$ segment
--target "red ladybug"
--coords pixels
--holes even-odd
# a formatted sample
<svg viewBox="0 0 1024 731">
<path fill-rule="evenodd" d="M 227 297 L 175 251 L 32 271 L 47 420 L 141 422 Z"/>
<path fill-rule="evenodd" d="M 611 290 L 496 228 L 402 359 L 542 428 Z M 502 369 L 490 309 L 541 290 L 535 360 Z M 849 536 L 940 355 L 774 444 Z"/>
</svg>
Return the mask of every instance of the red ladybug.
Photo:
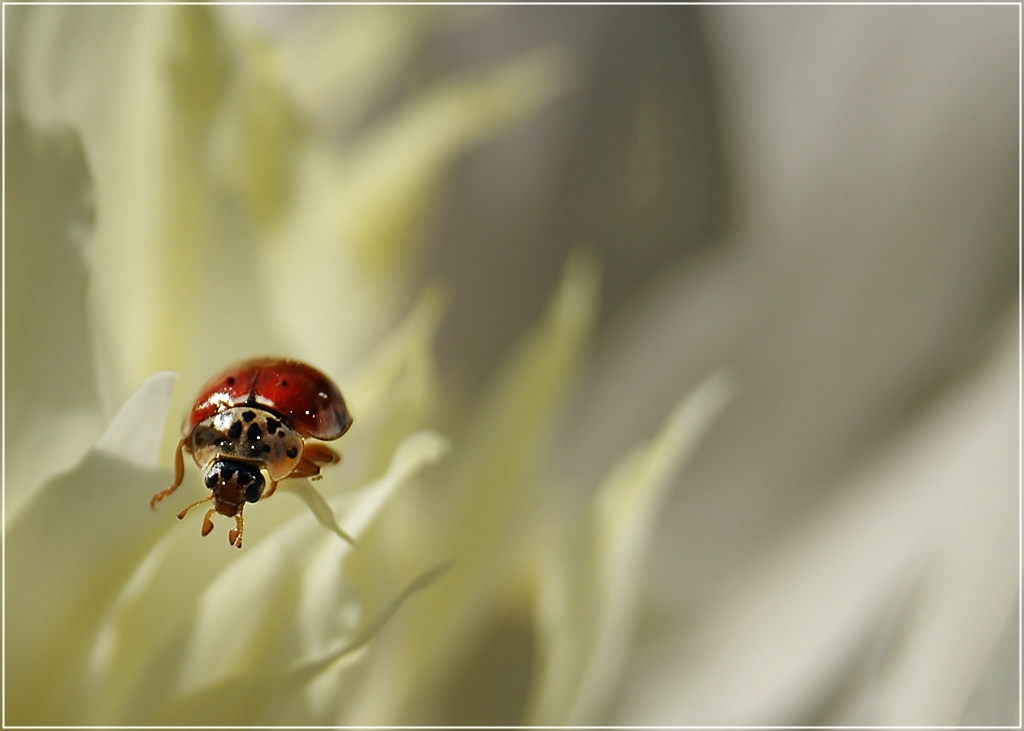
<svg viewBox="0 0 1024 731">
<path fill-rule="evenodd" d="M 236 519 L 236 528 L 229 531 L 229 543 L 242 547 L 244 505 L 271 496 L 281 480 L 292 478 L 318 478 L 322 467 L 341 461 L 340 455 L 328 446 L 307 439 L 330 441 L 341 437 L 350 427 L 353 421 L 339 388 L 325 375 L 309 365 L 293 360 L 266 357 L 247 360 L 232 367 L 210 380 L 200 391 L 183 426 L 184 435 L 175 451 L 175 479 L 171 486 L 153 496 L 150 507 L 177 490 L 184 477 L 183 450 L 188 452 L 205 475 L 205 485 L 212 491 L 209 496 L 190 505 L 177 515 L 180 520 L 194 507 L 211 500 L 213 505 L 204 518 L 201 535 L 207 536 L 213 529 L 211 517 L 214 512 Z"/>
</svg>

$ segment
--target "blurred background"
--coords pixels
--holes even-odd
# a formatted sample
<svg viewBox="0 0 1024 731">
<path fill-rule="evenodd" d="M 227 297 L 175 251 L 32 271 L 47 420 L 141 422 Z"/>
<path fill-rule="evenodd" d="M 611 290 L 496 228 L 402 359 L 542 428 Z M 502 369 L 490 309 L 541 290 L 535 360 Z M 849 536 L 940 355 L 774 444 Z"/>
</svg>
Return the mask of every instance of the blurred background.
<svg viewBox="0 0 1024 731">
<path fill-rule="evenodd" d="M 909 661 L 901 672 L 920 675 L 917 701 L 887 697 L 855 670 L 867 661 L 868 626 L 843 661 L 828 663 L 829 691 L 793 668 L 806 648 L 794 635 L 792 652 L 752 645 L 730 660 L 764 676 L 805 683 L 796 694 L 754 700 L 725 662 L 719 677 L 698 659 L 714 639 L 700 638 L 700 617 L 771 569 L 766 555 L 845 550 L 860 553 L 813 577 L 780 603 L 890 601 L 894 586 L 879 578 L 905 559 L 916 567 L 900 578 L 921 593 L 928 582 L 923 556 L 952 540 L 949 550 L 989 555 L 976 539 L 958 534 L 953 539 L 931 511 L 952 500 L 965 515 L 999 493 L 1007 517 L 1018 515 L 1019 12 L 1013 7 L 485 7 L 473 22 L 431 35 L 412 51 L 416 71 L 403 84 L 488 65 L 551 41 L 566 45 L 577 57 L 577 79 L 570 91 L 503 136 L 464 155 L 454 167 L 416 272 L 422 282 L 441 280 L 451 290 L 451 307 L 441 326 L 437 351 L 448 407 L 458 414 L 536 319 L 556 286 L 567 254 L 581 248 L 594 253 L 604 273 L 594 355 L 549 458 L 566 491 L 551 499 L 569 515 L 587 501 L 599 479 L 630 445 L 652 434 L 675 398 L 705 374 L 723 365 L 734 369 L 741 391 L 680 479 L 661 519 L 647 576 L 641 648 L 634 660 L 644 670 L 624 692 L 616 722 L 922 722 L 906 709 L 917 702 L 955 723 L 957 701 L 939 699 L 951 686 Z M 995 632 L 1017 625 L 1016 518 L 1000 529 L 1003 560 L 994 562 L 988 641 L 961 616 L 945 626 L 963 641 L 969 635 L 989 648 Z M 937 409 L 973 379 L 983 382 L 992 410 L 976 415 L 966 405 Z M 246 17 L 277 33 L 301 11 L 250 9 Z M 947 673 L 969 675 L 989 650 L 940 656 Z M 805 626 L 806 633 L 853 631 L 845 622 Z M 985 375 L 993 356 L 1001 359 L 1002 376 Z M 972 436 L 993 445 L 992 453 L 971 446 Z M 903 455 L 908 434 L 916 437 L 913 456 Z"/>
<path fill-rule="evenodd" d="M 662 511 L 642 576 L 639 620 L 621 679 L 595 722 L 618 724 L 1019 724 L 1019 546 L 1020 18 L 1015 6 L 500 6 L 393 8 L 252 5 L 223 7 L 221 18 L 281 49 L 283 87 L 310 124 L 339 149 L 356 149 L 411 99 L 451 77 L 486 73 L 537 48 L 559 47 L 558 87 L 528 114 L 460 151 L 422 207 L 421 224 L 387 266 L 394 282 L 373 322 L 395 323 L 425 287 L 441 283 L 449 302 L 434 343 L 441 397 L 431 421 L 458 444 L 468 438 L 481 397 L 512 350 L 540 321 L 574 251 L 588 252 L 601 269 L 600 301 L 591 348 L 542 458 L 552 486 L 543 509 L 556 522 L 581 513 L 607 471 L 634 445 L 650 438 L 681 396 L 717 369 L 728 368 L 739 391 L 676 482 Z M 499 615 L 477 635 L 426 716 L 406 715 L 402 722 L 516 723 L 523 711 L 532 630 Z M 201 357 L 171 349 L 124 367 L 107 400 L 116 403 L 157 366 L 182 371 L 187 393 L 209 368 Z M 347 326 L 351 344 L 375 343 L 383 328 Z M 196 296 L 178 291 L 174 317 L 189 323 Z M 225 352 L 244 354 L 244 324 L 225 337 Z M 317 356 L 343 370 L 345 357 L 313 348 Z M 335 65 L 348 70 L 344 83 L 327 83 Z M 362 49 L 372 65 L 341 62 Z M 502 692 L 481 681 L 504 674 Z M 366 30 L 367 52 L 350 28 Z"/>
</svg>

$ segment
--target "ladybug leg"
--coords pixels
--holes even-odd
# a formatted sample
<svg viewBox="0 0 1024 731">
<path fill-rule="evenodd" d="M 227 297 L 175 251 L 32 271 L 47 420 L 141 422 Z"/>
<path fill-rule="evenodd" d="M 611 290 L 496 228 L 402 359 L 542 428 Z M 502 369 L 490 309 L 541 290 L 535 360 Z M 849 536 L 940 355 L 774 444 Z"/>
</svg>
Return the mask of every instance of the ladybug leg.
<svg viewBox="0 0 1024 731">
<path fill-rule="evenodd" d="M 154 495 L 150 502 L 151 508 L 155 508 L 156 503 L 173 493 L 182 483 L 184 475 L 184 470 L 183 449 L 186 442 L 186 438 L 182 438 L 179 442 L 175 451 L 174 466 L 174 482 L 167 488 Z"/>
<path fill-rule="evenodd" d="M 244 526 L 241 507 L 234 517 L 236 521 L 236 528 L 229 530 L 228 536 L 230 544 L 240 549 L 242 546 L 242 539 Z"/>
<path fill-rule="evenodd" d="M 308 477 L 315 480 L 320 478 L 320 471 L 322 467 L 341 462 L 341 455 L 326 445 L 318 443 L 312 443 L 304 446 L 302 458 L 288 478 L 297 478 Z"/>
<path fill-rule="evenodd" d="M 337 463 L 341 461 L 341 455 L 331 448 L 324 444 L 318 443 L 312 443 L 304 445 L 303 454 L 303 462 L 309 461 L 321 467 Z"/>
</svg>

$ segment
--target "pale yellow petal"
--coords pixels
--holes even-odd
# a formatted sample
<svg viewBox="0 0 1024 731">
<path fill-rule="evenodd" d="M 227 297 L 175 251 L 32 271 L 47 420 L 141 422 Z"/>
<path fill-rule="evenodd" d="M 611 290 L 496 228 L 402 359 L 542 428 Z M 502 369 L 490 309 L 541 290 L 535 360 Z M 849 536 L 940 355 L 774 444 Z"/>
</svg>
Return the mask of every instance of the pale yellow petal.
<svg viewBox="0 0 1024 731">
<path fill-rule="evenodd" d="M 307 513 L 290 521 L 269 538 L 243 550 L 209 585 L 199 599 L 192 625 L 183 640 L 185 649 L 173 686 L 167 690 L 170 695 L 188 695 L 230 679 L 252 665 L 277 667 L 302 659 L 302 655 L 319 654 L 324 650 L 294 640 L 311 637 L 308 624 L 318 622 L 335 623 L 336 615 L 346 613 L 346 605 L 358 601 L 354 586 L 341 583 L 343 562 L 356 550 L 312 523 Z M 331 507 L 342 515 L 341 521 L 357 539 L 394 495 L 419 470 L 442 456 L 448 445 L 438 435 L 423 433 L 412 436 L 399 448 L 387 473 L 362 491 L 330 500 Z M 337 586 L 337 592 L 310 594 L 310 587 L 319 584 Z M 322 611 L 306 612 L 307 596 L 322 602 Z M 310 570 L 319 571 L 316 583 L 306 581 Z M 224 623 L 226 614 L 231 617 L 229 632 Z"/>
<path fill-rule="evenodd" d="M 395 77 L 406 68 L 430 19 L 437 14 L 437 9 L 429 7 L 349 6 L 323 6 L 307 12 L 281 39 L 282 70 L 291 94 L 305 114 L 317 121 L 322 130 L 346 130 L 389 90 Z"/>
<path fill-rule="evenodd" d="M 175 138 L 175 127 L 195 134 L 195 125 L 185 125 L 185 117 L 201 115 L 186 99 L 172 99 L 168 70 L 185 50 L 199 51 L 208 35 L 180 37 L 183 50 L 168 63 L 167 57 L 183 18 L 196 16 L 171 7 L 139 6 L 40 6 L 20 9 L 18 35 L 24 39 L 24 53 L 15 60 L 16 82 L 32 119 L 70 121 L 80 128 L 96 180 L 96 202 L 103 214 L 96 235 L 94 295 L 100 320 L 108 327 L 106 346 L 112 350 L 108 365 L 115 373 L 115 389 L 124 389 L 122 382 L 138 382 L 158 367 L 153 360 L 163 338 L 179 340 L 184 328 L 173 328 L 167 318 L 181 311 L 169 305 L 181 272 L 179 266 L 194 268 L 197 223 L 206 216 L 201 210 L 202 188 L 195 173 L 194 157 L 183 150 L 192 140 Z M 211 72 L 223 66 L 202 58 L 211 81 L 222 76 Z M 202 107 L 204 99 L 192 98 Z"/>
<path fill-rule="evenodd" d="M 380 344 L 375 347 L 345 379 L 345 393 L 350 409 L 357 419 L 359 428 L 351 434 L 352 442 L 369 445 L 360 467 L 362 473 L 376 474 L 385 469 L 397 446 L 414 430 L 425 426 L 437 405 L 440 391 L 432 351 L 433 339 L 441 320 L 445 305 L 444 297 L 438 288 L 426 288 L 403 322 Z"/>
<path fill-rule="evenodd" d="M 734 388 L 730 378 L 720 372 L 699 386 L 675 407 L 656 438 L 619 460 L 601 487 L 591 509 L 578 526 L 550 549 L 541 584 L 538 611 L 541 641 L 539 677 L 528 722 L 536 725 L 593 724 L 600 718 L 624 666 L 639 599 L 641 570 L 648 546 L 652 541 L 660 508 L 676 473 L 693 451 L 700 438 L 730 398 Z"/>
<path fill-rule="evenodd" d="M 333 503 L 345 506 L 348 521 L 354 526 L 353 531 L 358 532 L 364 529 L 399 485 L 424 465 L 438 461 L 450 448 L 448 441 L 439 435 L 423 431 L 410 437 L 396 451 L 391 466 L 382 478 L 356 495 L 344 495 L 334 498 Z M 355 539 L 339 526 L 331 505 L 309 481 L 294 481 L 281 484 L 279 489 L 296 495 L 305 502 L 322 527 L 336 534 L 355 547 Z"/>
<path fill-rule="evenodd" d="M 345 511 L 347 524 L 352 525 L 352 531 L 357 534 L 363 531 L 396 489 L 424 466 L 435 463 L 444 457 L 450 449 L 450 444 L 447 439 L 436 433 L 423 431 L 406 438 L 396 451 L 391 464 L 385 475 L 355 496 L 342 495 L 332 499 L 331 504 Z"/>
<path fill-rule="evenodd" d="M 280 344 L 267 324 L 266 309 L 288 305 L 287 298 L 250 296 L 259 280 L 256 247 L 262 228 L 281 215 L 281 206 L 289 199 L 293 151 L 302 139 L 293 129 L 291 108 L 274 85 L 273 65 L 265 48 L 247 38 L 229 34 L 209 7 L 142 5 L 20 7 L 10 20 L 19 42 L 11 57 L 12 86 L 31 120 L 72 122 L 81 133 L 94 178 L 98 219 L 93 256 L 92 304 L 103 327 L 101 356 L 112 400 L 124 398 L 154 370 L 174 369 L 188 386 L 175 399 L 174 411 L 183 411 L 192 389 L 230 361 L 258 353 L 279 352 Z"/>
<path fill-rule="evenodd" d="M 378 611 L 370 615 L 346 638 L 341 646 L 318 658 L 301 663 L 290 669 L 280 685 L 276 688 L 272 702 L 261 720 L 265 722 L 274 722 L 281 713 L 281 708 L 290 696 L 302 687 L 307 685 L 318 675 L 337 665 L 339 660 L 361 649 L 375 637 L 394 614 L 412 595 L 426 588 L 442 577 L 452 566 L 447 561 L 424 572 L 415 578 L 393 598 Z M 325 689 L 330 696 L 336 696 L 338 691 L 336 686 L 326 685 Z"/>
<path fill-rule="evenodd" d="M 280 80 L 280 61 L 276 48 L 261 39 L 236 33 L 225 46 L 225 52 L 230 52 L 230 82 L 225 85 L 205 143 L 209 156 L 206 162 L 209 174 L 240 202 L 257 230 L 274 225 L 286 211 L 294 191 L 294 155 L 307 136 L 304 122 L 292 104 Z"/>
<path fill-rule="evenodd" d="M 289 708 L 287 704 L 319 675 L 357 652 L 374 638 L 398 609 L 413 595 L 429 586 L 443 576 L 448 567 L 441 564 L 423 573 L 412 581 L 378 613 L 368 618 L 346 636 L 338 638 L 337 647 L 326 649 L 320 656 L 295 662 L 287 666 L 264 665 L 242 668 L 238 673 L 184 695 L 165 699 L 153 710 L 151 723 L 169 725 L 233 726 L 246 725 L 285 724 L 296 709 Z"/>
<path fill-rule="evenodd" d="M 259 264 L 264 286 L 271 288 L 300 281 L 300 307 L 274 307 L 267 311 L 270 323 L 290 351 L 313 362 L 345 369 L 396 315 L 417 262 L 421 235 L 441 189 L 444 173 L 458 155 L 532 112 L 567 88 L 573 60 L 566 53 L 551 48 L 535 51 L 486 74 L 446 81 L 407 102 L 389 118 L 375 125 L 348 151 L 333 150 L 319 141 L 297 154 L 295 209 L 265 241 Z"/>
<path fill-rule="evenodd" d="M 429 555 L 455 561 L 451 574 L 434 590 L 425 595 L 403 628 L 401 658 L 376 663 L 374 675 L 344 714 L 342 722 L 352 724 L 403 722 L 409 710 L 426 705 L 485 616 L 484 610 L 501 576 L 499 572 L 522 537 L 526 521 L 534 506 L 537 460 L 564 393 L 570 385 L 587 340 L 596 305 L 597 273 L 593 261 L 577 256 L 567 264 L 565 278 L 541 326 L 510 361 L 486 398 L 485 405 L 461 442 L 454 464 L 438 480 L 446 489 L 419 504 L 418 524 L 429 549 L 410 548 L 416 556 Z M 362 566 L 357 557 L 352 568 L 372 572 L 373 566 Z"/>
<path fill-rule="evenodd" d="M 353 546 L 357 545 L 355 539 L 350 535 L 338 524 L 335 516 L 329 505 L 320 492 L 309 482 L 305 480 L 295 480 L 281 485 L 280 490 L 294 494 L 305 502 L 322 527 L 338 535 L 342 539 Z"/>
<path fill-rule="evenodd" d="M 529 114 L 567 89 L 572 77 L 573 59 L 565 50 L 555 47 L 535 50 L 487 74 L 448 81 L 412 101 L 390 121 L 379 126 L 351 159 L 351 177 L 337 202 L 339 213 L 352 220 L 347 228 L 349 239 L 371 272 L 390 271 L 407 264 L 411 234 L 419 229 L 434 200 L 443 170 L 458 152 Z"/>
<path fill-rule="evenodd" d="M 75 469 L 46 481 L 7 528 L 5 536 L 6 586 L 6 662 L 7 722 L 18 724 L 80 723 L 89 704 L 87 674 L 97 636 L 107 614 L 128 581 L 171 524 L 161 520 L 149 507 L 149 497 L 168 483 L 166 471 L 144 469 L 101 450 L 91 450 Z M 109 443 L 133 428 L 149 431 L 161 428 L 169 394 L 162 377 L 149 380 L 115 418 L 103 439 Z"/>
<path fill-rule="evenodd" d="M 177 374 L 165 371 L 150 376 L 119 410 L 96 443 L 95 449 L 144 468 L 156 468 L 160 461 L 160 447 L 163 440 L 166 422 L 175 384 L 178 379 Z"/>
</svg>

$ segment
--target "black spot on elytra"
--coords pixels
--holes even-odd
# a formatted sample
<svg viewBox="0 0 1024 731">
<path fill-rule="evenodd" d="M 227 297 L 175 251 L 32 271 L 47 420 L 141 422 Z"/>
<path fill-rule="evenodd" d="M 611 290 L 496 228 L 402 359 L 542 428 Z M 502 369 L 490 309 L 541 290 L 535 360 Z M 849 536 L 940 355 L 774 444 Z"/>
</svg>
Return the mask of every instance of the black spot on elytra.
<svg viewBox="0 0 1024 731">
<path fill-rule="evenodd" d="M 249 427 L 246 433 L 246 437 L 249 442 L 255 442 L 259 440 L 262 434 L 262 430 L 258 424 L 254 423 L 249 426 Z"/>
<path fill-rule="evenodd" d="M 280 380 L 279 386 L 283 388 L 287 388 L 288 387 L 288 383 L 286 380 L 282 380 L 281 382 Z"/>
<path fill-rule="evenodd" d="M 286 452 L 288 457 L 293 459 L 298 456 L 298 451 L 296 447 L 290 447 Z"/>
<path fill-rule="evenodd" d="M 226 380 L 227 385 L 234 385 L 236 379 L 233 377 L 228 377 Z"/>
<path fill-rule="evenodd" d="M 241 435 L 243 427 L 241 422 L 236 420 L 232 424 L 228 431 L 228 436 L 233 440 L 237 440 Z"/>
<path fill-rule="evenodd" d="M 242 417 L 247 423 L 252 421 L 255 419 L 256 415 L 254 411 L 246 411 L 242 413 Z"/>
<path fill-rule="evenodd" d="M 263 448 L 263 452 L 266 453 L 270 453 L 271 449 L 270 445 L 268 444 L 264 444 Z"/>
<path fill-rule="evenodd" d="M 267 426 L 267 430 L 270 435 L 274 435 L 279 428 L 280 428 L 281 424 L 280 422 L 272 418 L 267 418 L 266 422 Z"/>
</svg>

